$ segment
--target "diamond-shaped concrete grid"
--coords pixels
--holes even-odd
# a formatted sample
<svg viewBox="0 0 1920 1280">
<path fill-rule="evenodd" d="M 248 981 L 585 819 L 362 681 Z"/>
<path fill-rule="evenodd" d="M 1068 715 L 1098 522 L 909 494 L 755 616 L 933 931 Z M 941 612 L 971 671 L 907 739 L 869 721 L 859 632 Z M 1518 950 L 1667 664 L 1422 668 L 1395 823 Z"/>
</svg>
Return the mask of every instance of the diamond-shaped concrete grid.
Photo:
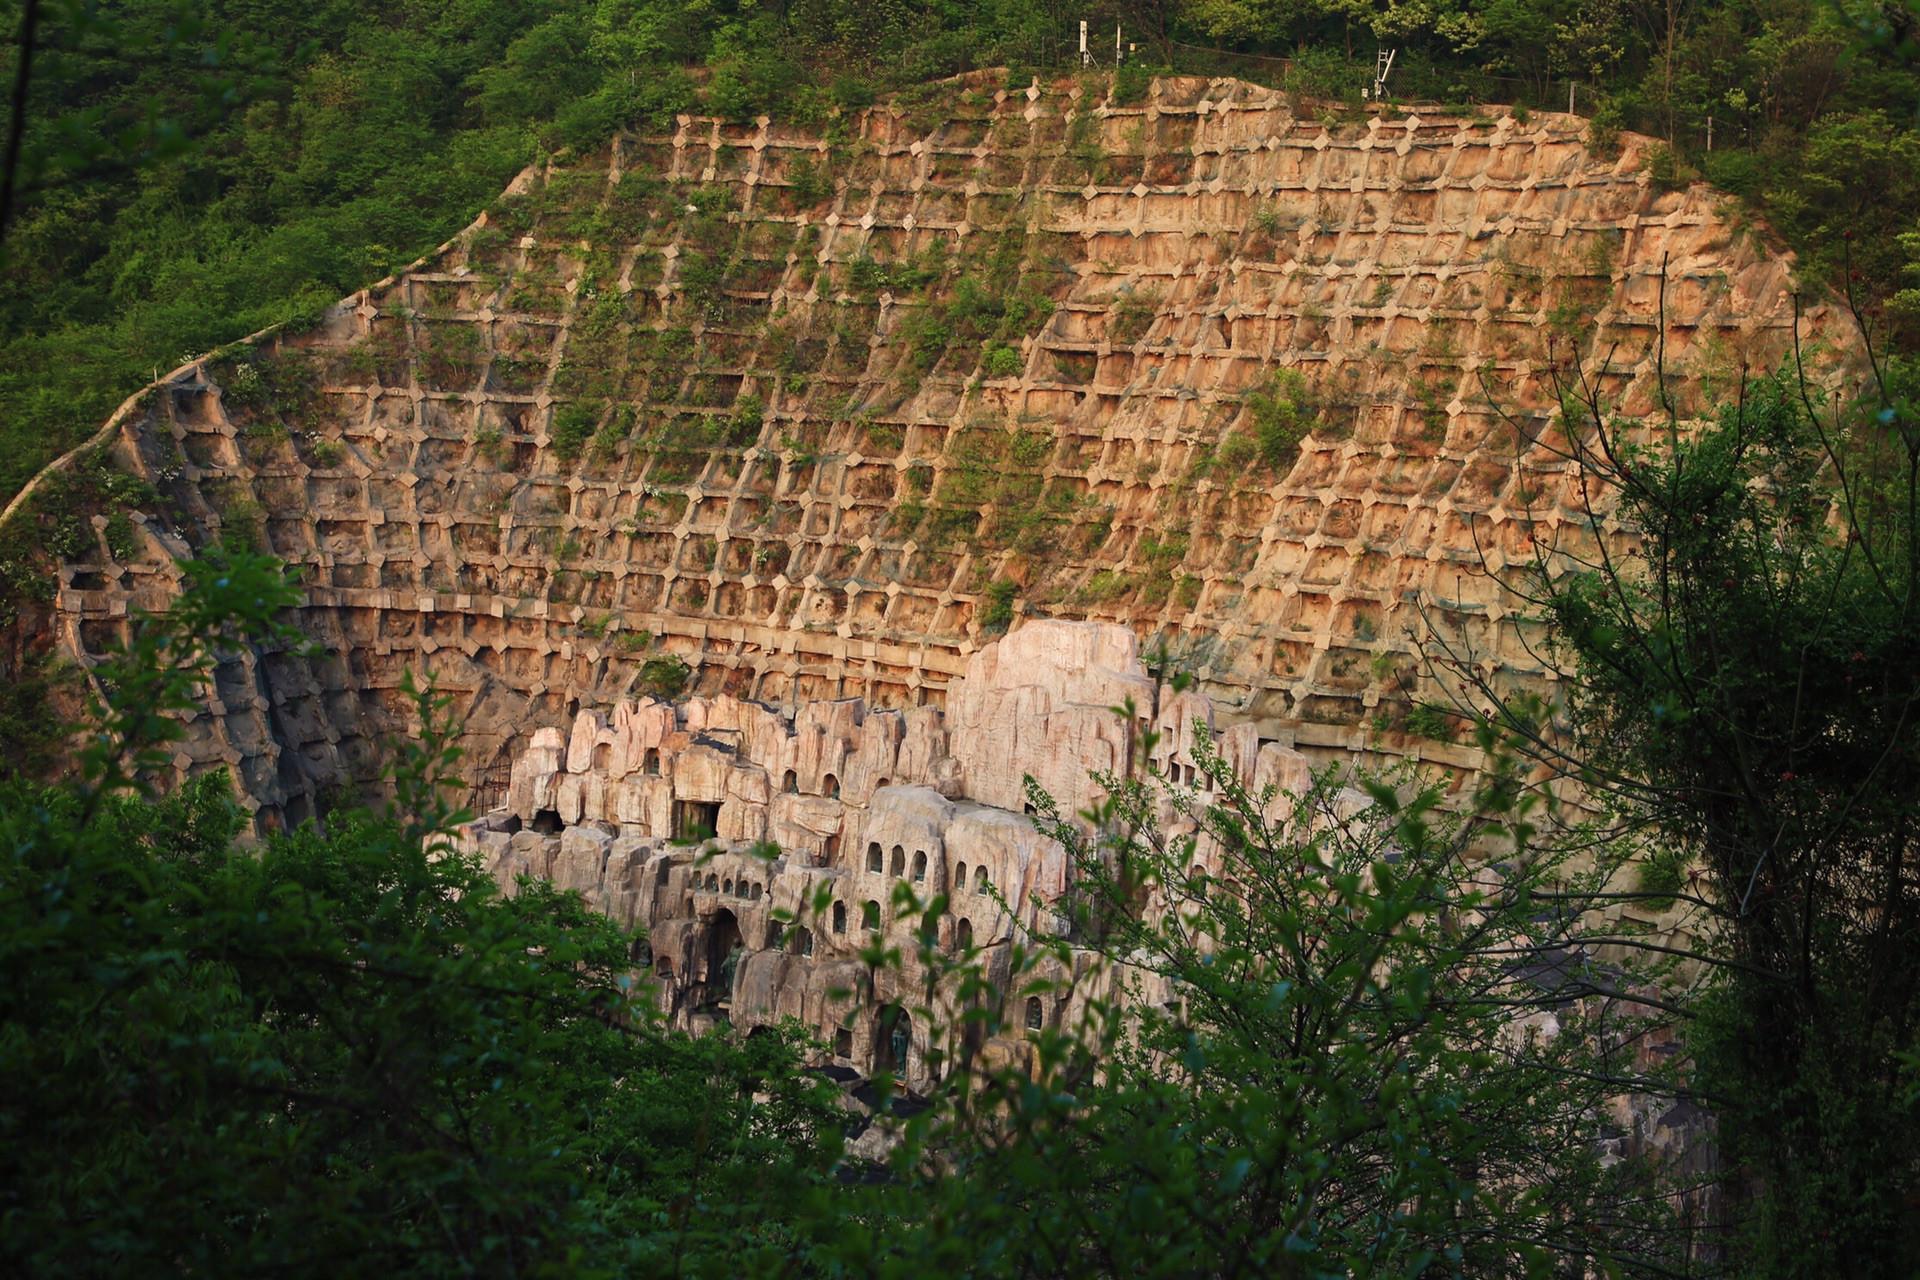
<svg viewBox="0 0 1920 1280">
<path fill-rule="evenodd" d="M 1585 151 L 1583 122 L 1565 116 L 1296 118 L 1284 97 L 1241 83 L 1172 79 L 1134 106 L 1076 101 L 1069 81 L 1006 94 L 982 80 L 956 82 L 937 109 L 863 111 L 841 142 L 809 129 L 683 117 L 670 137 L 627 137 L 582 162 L 525 178 L 526 196 L 403 275 L 347 300 L 316 331 L 263 344 L 315 358 L 320 397 L 293 430 L 222 404 L 218 369 L 190 368 L 124 423 L 125 449 L 170 497 L 175 519 L 121 575 L 103 557 L 63 568 L 59 606 L 81 651 L 111 640 L 132 602 L 153 605 L 172 592 L 172 551 L 240 526 L 301 569 L 311 592 L 303 620 L 321 655 L 240 654 L 176 764 L 185 772 L 237 757 L 244 787 L 274 816 L 303 817 L 326 788 L 377 776 L 383 736 L 410 723 L 398 682 L 407 667 L 429 669 L 469 716 L 468 763 L 478 781 L 535 727 L 619 694 L 663 650 L 696 664 L 701 686 L 782 702 L 820 690 L 932 702 L 980 640 L 974 604 L 996 576 L 1020 583 L 1019 611 L 1122 620 L 1203 673 L 1215 699 L 1315 750 L 1384 747 L 1467 765 L 1463 750 L 1408 740 L 1385 714 L 1421 696 L 1417 618 L 1447 619 L 1506 680 L 1540 674 L 1475 545 L 1522 564 L 1533 531 L 1579 528 L 1577 479 L 1553 448 L 1551 362 L 1577 354 L 1624 414 L 1654 406 L 1654 334 L 1664 309 L 1672 389 L 1693 412 L 1702 374 L 1772 362 L 1790 343 L 1789 263 L 1722 219 L 1711 191 L 1656 192 L 1638 171 L 1639 139 L 1616 162 Z M 864 293 L 856 263 L 893 264 L 938 242 L 973 272 L 1003 248 L 1055 305 L 1044 326 L 1005 334 L 1021 371 L 984 378 L 982 343 L 956 345 L 914 367 L 906 342 L 955 291 L 891 278 Z M 1296 457 L 1270 471 L 1252 450 L 1250 392 L 1276 368 L 1299 371 L 1320 410 Z M 627 435 L 561 459 L 554 427 L 583 404 L 601 425 L 630 410 Z M 1834 316 L 1815 310 L 1804 325 L 1841 334 Z"/>
</svg>

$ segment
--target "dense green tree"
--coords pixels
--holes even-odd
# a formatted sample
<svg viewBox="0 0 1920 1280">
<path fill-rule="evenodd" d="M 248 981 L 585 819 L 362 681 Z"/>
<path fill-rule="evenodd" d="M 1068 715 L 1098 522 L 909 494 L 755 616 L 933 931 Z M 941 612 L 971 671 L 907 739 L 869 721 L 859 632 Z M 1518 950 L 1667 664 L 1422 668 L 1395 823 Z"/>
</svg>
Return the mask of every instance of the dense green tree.
<svg viewBox="0 0 1920 1280">
<path fill-rule="evenodd" d="M 1671 1098 L 1672 1083 L 1635 1070 L 1643 1038 L 1672 1020 L 1658 998 L 1629 989 L 1644 967 L 1618 958 L 1636 939 L 1595 935 L 1591 907 L 1614 862 L 1581 857 L 1489 733 L 1482 739 L 1496 763 L 1466 816 L 1442 814 L 1443 788 L 1407 772 L 1387 778 L 1328 769 L 1299 795 L 1250 794 L 1211 749 L 1200 750 L 1200 776 L 1178 784 L 1155 770 L 1102 779 L 1108 797 L 1086 814 L 1063 818 L 1051 798 L 1029 784 L 1040 827 L 1068 850 L 1075 879 L 1056 932 L 1021 938 L 1006 974 L 976 953 L 950 957 L 935 944 L 946 902 L 897 889 L 895 911 L 923 914 L 924 1001 L 907 1009 L 942 1062 L 972 1061 L 905 1130 L 879 1216 L 848 1212 L 811 1253 L 827 1274 L 1020 1276 L 1429 1276 L 1666 1275 L 1688 1264 L 1687 1201 L 1657 1160 L 1609 1161 L 1615 1097 Z M 1034 1023 L 1031 1058 L 988 1062 L 968 1050 L 985 1033 L 1019 1035 Z"/>
<path fill-rule="evenodd" d="M 248 823 L 223 773 L 207 774 L 156 802 L 138 798 L 130 784 L 178 730 L 171 714 L 193 695 L 214 650 L 266 625 L 292 597 L 271 561 L 226 555 L 190 567 L 192 585 L 175 614 L 143 622 L 127 653 L 99 673 L 109 693 L 81 783 L 0 789 L 0 959 L 15 976 L 0 999 L 0 1260 L 11 1275 L 443 1273 L 447 1275 L 738 1274 L 786 1256 L 779 1218 L 765 1211 L 824 1177 L 837 1151 L 836 1113 L 786 1037 L 693 1039 L 664 1030 L 632 971 L 629 938 L 573 896 L 530 882 L 511 898 L 445 845 L 444 733 L 434 698 L 422 696 L 424 741 L 398 753 L 395 813 L 335 815 L 324 835 L 311 826 L 250 849 L 238 837 Z"/>
<path fill-rule="evenodd" d="M 1914 544 L 1920 501 L 1920 429 L 1912 367 L 1898 360 L 1877 366 L 1873 383 L 1857 401 L 1828 405 L 1797 368 L 1745 383 L 1712 423 L 1645 442 L 1639 427 L 1613 419 L 1590 384 L 1569 373 L 1567 404 L 1576 424 L 1567 456 L 1581 468 L 1595 519 L 1606 513 L 1640 538 L 1635 547 L 1542 554 L 1528 597 L 1551 632 L 1567 689 L 1560 733 L 1531 738 L 1535 759 L 1618 801 L 1651 845 L 1699 874 L 1692 896 L 1714 923 L 1713 975 L 1689 1038 L 1700 1088 L 1717 1103 L 1742 1241 L 1740 1275 L 1911 1276 L 1920 1254 L 1914 1209 L 1920 1185 L 1920 877 L 1920 628 L 1920 567 Z M 1476 694 L 1528 733 L 1539 720 L 1483 684 Z"/>
</svg>

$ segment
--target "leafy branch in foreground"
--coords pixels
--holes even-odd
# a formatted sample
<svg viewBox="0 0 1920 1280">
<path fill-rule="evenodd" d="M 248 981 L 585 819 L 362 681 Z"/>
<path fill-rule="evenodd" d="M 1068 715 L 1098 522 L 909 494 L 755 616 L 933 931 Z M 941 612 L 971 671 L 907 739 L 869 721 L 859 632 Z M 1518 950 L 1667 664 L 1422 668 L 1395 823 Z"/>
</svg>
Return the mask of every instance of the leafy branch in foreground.
<svg viewBox="0 0 1920 1280">
<path fill-rule="evenodd" d="M 1799 364 L 1739 382 L 1709 422 L 1682 423 L 1662 385 L 1671 420 L 1657 441 L 1608 410 L 1596 377 L 1574 367 L 1555 370 L 1567 421 L 1561 457 L 1575 469 L 1578 512 L 1560 529 L 1621 528 L 1617 542 L 1573 538 L 1540 547 L 1527 575 L 1507 582 L 1551 640 L 1534 651 L 1563 692 L 1552 723 L 1484 680 L 1467 649 L 1436 634 L 1437 663 L 1476 705 L 1491 707 L 1535 766 L 1573 780 L 1620 812 L 1628 837 L 1656 849 L 1668 882 L 1715 930 L 1712 978 L 1687 1042 L 1722 1127 L 1741 1275 L 1910 1275 L 1920 1252 L 1920 1108 L 1913 1067 L 1920 1040 L 1920 808 L 1920 561 L 1913 542 L 1920 527 L 1920 367 L 1871 353 L 1852 400 L 1828 399 Z"/>
<path fill-rule="evenodd" d="M 286 582 L 275 562 L 242 554 L 188 567 L 179 608 L 137 621 L 126 649 L 100 674 L 104 709 L 83 785 L 0 788 L 0 966 L 28 978 L 0 992 L 0 1268 L 12 1274 L 391 1272 L 412 1275 L 734 1274 L 772 1269 L 788 1255 L 787 1218 L 765 1208 L 793 1200 L 831 1169 L 839 1134 L 819 1081 L 801 1072 L 794 1036 L 693 1039 L 664 1029 L 631 970 L 631 939 L 578 898 L 530 881 L 505 898 L 476 866 L 444 849 L 449 731 L 435 693 L 413 689 L 423 743 L 401 747 L 394 780 L 406 817 L 345 811 L 249 850 L 240 842 L 246 821 L 223 774 L 201 775 L 157 802 L 129 793 L 135 771 L 179 726 L 167 713 L 191 698 L 218 647 L 272 637 Z"/>
<path fill-rule="evenodd" d="M 967 1062 L 970 1042 L 1002 1033 L 1034 998 L 1068 1015 L 1029 1034 L 1031 1055 L 1013 1063 L 972 1060 L 928 1111 L 903 1125 L 889 1213 L 825 1246 L 832 1265 L 884 1276 L 928 1268 L 980 1275 L 1426 1275 L 1664 1274 L 1687 1253 L 1682 1190 L 1654 1161 L 1605 1159 L 1620 1098 L 1671 1096 L 1671 1083 L 1640 1070 L 1640 1044 L 1672 1019 L 1644 989 L 1658 968 L 1602 961 L 1588 944 L 1588 900 L 1614 870 L 1536 837 L 1539 803 L 1503 753 L 1466 817 L 1441 812 L 1441 790 L 1414 777 L 1320 774 L 1302 794 L 1250 793 L 1204 742 L 1197 790 L 1153 774 L 1103 778 L 1109 797 L 1074 820 L 1035 787 L 1039 826 L 1070 852 L 1078 887 L 1055 936 L 1024 935 L 1005 956 L 943 957 L 932 944 L 944 899 L 902 902 L 927 914 L 919 965 L 939 1053 Z"/>
</svg>

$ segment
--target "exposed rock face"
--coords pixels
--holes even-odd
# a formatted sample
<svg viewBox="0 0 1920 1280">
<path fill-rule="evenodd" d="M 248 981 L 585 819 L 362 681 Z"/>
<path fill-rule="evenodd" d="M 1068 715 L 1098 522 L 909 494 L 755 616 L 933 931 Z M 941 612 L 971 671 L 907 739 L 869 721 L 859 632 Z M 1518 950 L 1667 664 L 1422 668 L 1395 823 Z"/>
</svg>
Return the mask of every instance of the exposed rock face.
<svg viewBox="0 0 1920 1280">
<path fill-rule="evenodd" d="M 839 1067 L 896 1073 L 910 1089 L 925 1089 L 955 1067 L 951 1029 L 963 1024 L 952 981 L 932 981 L 920 953 L 921 917 L 894 902 L 903 881 L 923 900 L 949 894 L 934 947 L 949 956 L 975 946 L 1003 1030 L 963 1045 L 982 1064 L 1031 1068 L 1035 1027 L 1076 1028 L 1090 1001 L 1123 999 L 1168 1006 L 1183 998 L 1162 975 L 1129 965 L 1104 965 L 1076 947 L 1065 967 L 1050 958 L 1037 972 L 1053 989 L 1031 997 L 1012 974 L 1015 943 L 1059 934 L 1068 922 L 1055 909 L 1076 877 L 1066 852 L 1020 811 L 1023 777 L 1067 779 L 1078 805 L 1098 798 L 1090 767 L 1126 774 L 1135 764 L 1133 726 L 1111 709 L 1131 699 L 1137 717 L 1159 730 L 1152 763 L 1175 784 L 1213 785 L 1195 772 L 1194 749 L 1215 715 L 1204 692 L 1169 692 L 1146 675 L 1132 633 L 1119 625 L 1039 620 L 979 652 L 949 690 L 948 713 L 874 710 L 858 699 L 804 704 L 793 717 L 724 695 L 672 705 L 643 700 L 578 713 L 569 732 L 543 727 L 512 765 L 507 804 L 465 828 L 458 839 L 511 892 L 519 875 L 543 876 L 645 934 L 658 997 L 678 1025 L 698 1032 L 724 1022 L 742 1032 L 794 1018 L 813 1033 Z M 1623 1093 L 1604 1117 L 1607 1160 L 1657 1149 L 1697 1165 L 1711 1158 L 1711 1120 L 1695 1106 Z M 1215 740 L 1219 756 L 1254 794 L 1274 785 L 1274 820 L 1291 819 L 1291 799 L 1311 786 L 1308 757 L 1242 723 Z M 1227 892 L 1239 891 L 1221 849 L 1199 840 L 1195 865 Z M 1548 1008 L 1515 1023 L 1515 1034 L 1557 1035 L 1559 1018 Z M 877 941 L 900 955 L 899 965 L 871 966 L 861 953 Z M 1641 1042 L 1642 1067 L 1664 1051 L 1670 1031 Z M 1188 834 L 1168 808 L 1162 827 Z M 1156 888 L 1144 910 L 1167 909 Z"/>
<path fill-rule="evenodd" d="M 321 793 L 378 777 L 385 735 L 408 727 L 401 673 L 430 670 L 466 713 L 468 761 L 483 804 L 502 798 L 510 761 L 562 749 L 535 730 L 572 727 L 558 809 L 658 827 L 665 785 L 593 768 L 590 753 L 658 741 L 698 792 L 731 816 L 764 791 L 776 798 L 722 833 L 820 851 L 837 820 L 826 779 L 856 808 L 903 781 L 1017 810 L 1023 762 L 1066 799 L 1085 786 L 1047 763 L 1112 764 L 1125 736 L 1097 712 L 1138 687 L 1119 653 L 1069 652 L 1021 623 L 1045 615 L 1112 620 L 1197 673 L 1220 719 L 1263 739 L 1314 754 L 1380 749 L 1471 769 L 1471 751 L 1407 734 L 1404 710 L 1425 691 L 1412 647 L 1424 619 L 1439 619 L 1495 678 L 1523 682 L 1538 673 L 1497 577 L 1538 545 L 1585 536 L 1580 471 L 1564 458 L 1551 364 L 1576 357 L 1622 415 L 1655 411 L 1659 325 L 1675 403 L 1691 415 L 1714 375 L 1769 365 L 1791 346 L 1790 264 L 1725 218 L 1710 190 L 1656 191 L 1631 137 L 1617 158 L 1590 154 L 1579 119 L 1390 110 L 1335 124 L 1297 115 L 1284 96 L 1234 81 L 1163 79 L 1138 103 L 1095 100 L 1072 81 L 1014 89 L 978 76 L 913 109 L 873 107 L 835 133 L 696 118 L 525 178 L 494 213 L 419 267 L 339 304 L 316 331 L 264 342 L 268 394 L 239 395 L 228 365 L 201 360 L 173 374 L 120 418 L 120 451 L 166 495 L 128 564 L 99 549 L 62 569 L 57 622 L 82 660 L 118 635 L 130 606 L 160 606 L 176 588 L 169 557 L 238 532 L 299 565 L 308 589 L 303 625 L 326 653 L 243 652 L 227 662 L 176 763 L 181 772 L 229 764 L 265 825 L 310 816 Z M 935 750 L 935 714 L 991 636 L 982 593 L 1011 583 L 1014 648 L 992 660 L 1089 675 L 1066 685 L 992 675 L 945 720 L 952 747 Z M 704 724 L 640 706 L 580 735 L 578 707 L 619 705 L 662 652 L 692 663 Z M 1801 323 L 1849 346 L 1835 318 L 1813 307 Z M 799 710 L 784 728 L 740 698 Z M 1200 715 L 1197 703 L 1155 708 L 1168 725 Z"/>
<path fill-rule="evenodd" d="M 1031 776 L 1070 812 L 1080 810 L 1091 797 L 1093 774 L 1125 771 L 1134 727 L 1115 714 L 1115 709 L 1132 703 L 1144 719 L 1154 704 L 1156 687 L 1139 662 L 1137 640 L 1131 632 L 1109 626 L 1070 626 L 1034 623 L 971 658 L 963 676 L 949 692 L 947 721 L 951 726 L 951 750 L 965 795 L 1017 812 L 1025 806 L 1024 777 Z"/>
<path fill-rule="evenodd" d="M 1112 624 L 1041 620 L 979 653 L 953 687 L 953 716 L 869 709 L 860 699 L 805 704 L 794 717 L 725 695 L 672 705 L 646 700 L 579 712 L 569 733 L 542 727 L 512 765 L 506 803 L 461 832 L 461 847 L 478 854 L 505 889 L 527 874 L 575 891 L 624 925 L 644 928 L 664 1000 L 681 1023 L 697 1030 L 722 1017 L 743 1029 L 797 1017 L 831 1046 L 851 1022 L 840 1056 L 863 1071 L 890 1065 L 917 1086 L 931 1081 L 926 1027 L 917 1027 L 905 1062 L 894 1059 L 892 1004 L 919 1005 L 925 998 L 913 916 L 896 912 L 894 888 L 904 881 L 920 896 L 951 895 L 938 946 L 984 948 L 989 974 L 1008 977 L 1011 945 L 1022 934 L 1049 936 L 1058 926 L 1052 908 L 1071 884 L 1067 854 L 1020 811 L 1023 777 L 1069 779 L 1061 801 L 1096 799 L 1089 765 L 1125 774 L 1132 764 L 1132 726 L 1110 709 L 1131 698 L 1143 720 L 1156 714 L 1156 687 L 1139 662 L 1133 633 Z M 1254 744 L 1244 782 L 1258 771 L 1304 778 L 1305 758 L 1275 743 Z M 1027 1053 L 1027 1009 L 1008 1011 L 1009 1036 L 977 1048 L 1007 1062 Z M 906 957 L 900 970 L 871 969 L 859 955 L 878 934 Z M 1184 719 L 1167 752 L 1189 760 L 1201 715 Z M 1075 1012 L 1055 996 L 1039 1014 L 1051 1026 Z M 1082 985 L 1074 1001 L 1105 992 Z"/>
</svg>

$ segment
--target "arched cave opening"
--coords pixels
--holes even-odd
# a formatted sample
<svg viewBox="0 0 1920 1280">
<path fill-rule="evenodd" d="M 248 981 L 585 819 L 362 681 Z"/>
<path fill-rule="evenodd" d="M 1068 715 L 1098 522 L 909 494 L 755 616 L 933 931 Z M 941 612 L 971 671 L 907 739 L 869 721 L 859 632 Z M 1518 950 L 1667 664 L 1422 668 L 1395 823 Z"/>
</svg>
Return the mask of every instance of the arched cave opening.
<svg viewBox="0 0 1920 1280">
<path fill-rule="evenodd" d="M 882 1008 L 875 1020 L 875 1037 L 873 1059 L 875 1072 L 890 1072 L 896 1076 L 904 1076 L 910 1067 L 912 1046 L 912 1021 L 910 1015 L 896 1003 Z"/>
</svg>

